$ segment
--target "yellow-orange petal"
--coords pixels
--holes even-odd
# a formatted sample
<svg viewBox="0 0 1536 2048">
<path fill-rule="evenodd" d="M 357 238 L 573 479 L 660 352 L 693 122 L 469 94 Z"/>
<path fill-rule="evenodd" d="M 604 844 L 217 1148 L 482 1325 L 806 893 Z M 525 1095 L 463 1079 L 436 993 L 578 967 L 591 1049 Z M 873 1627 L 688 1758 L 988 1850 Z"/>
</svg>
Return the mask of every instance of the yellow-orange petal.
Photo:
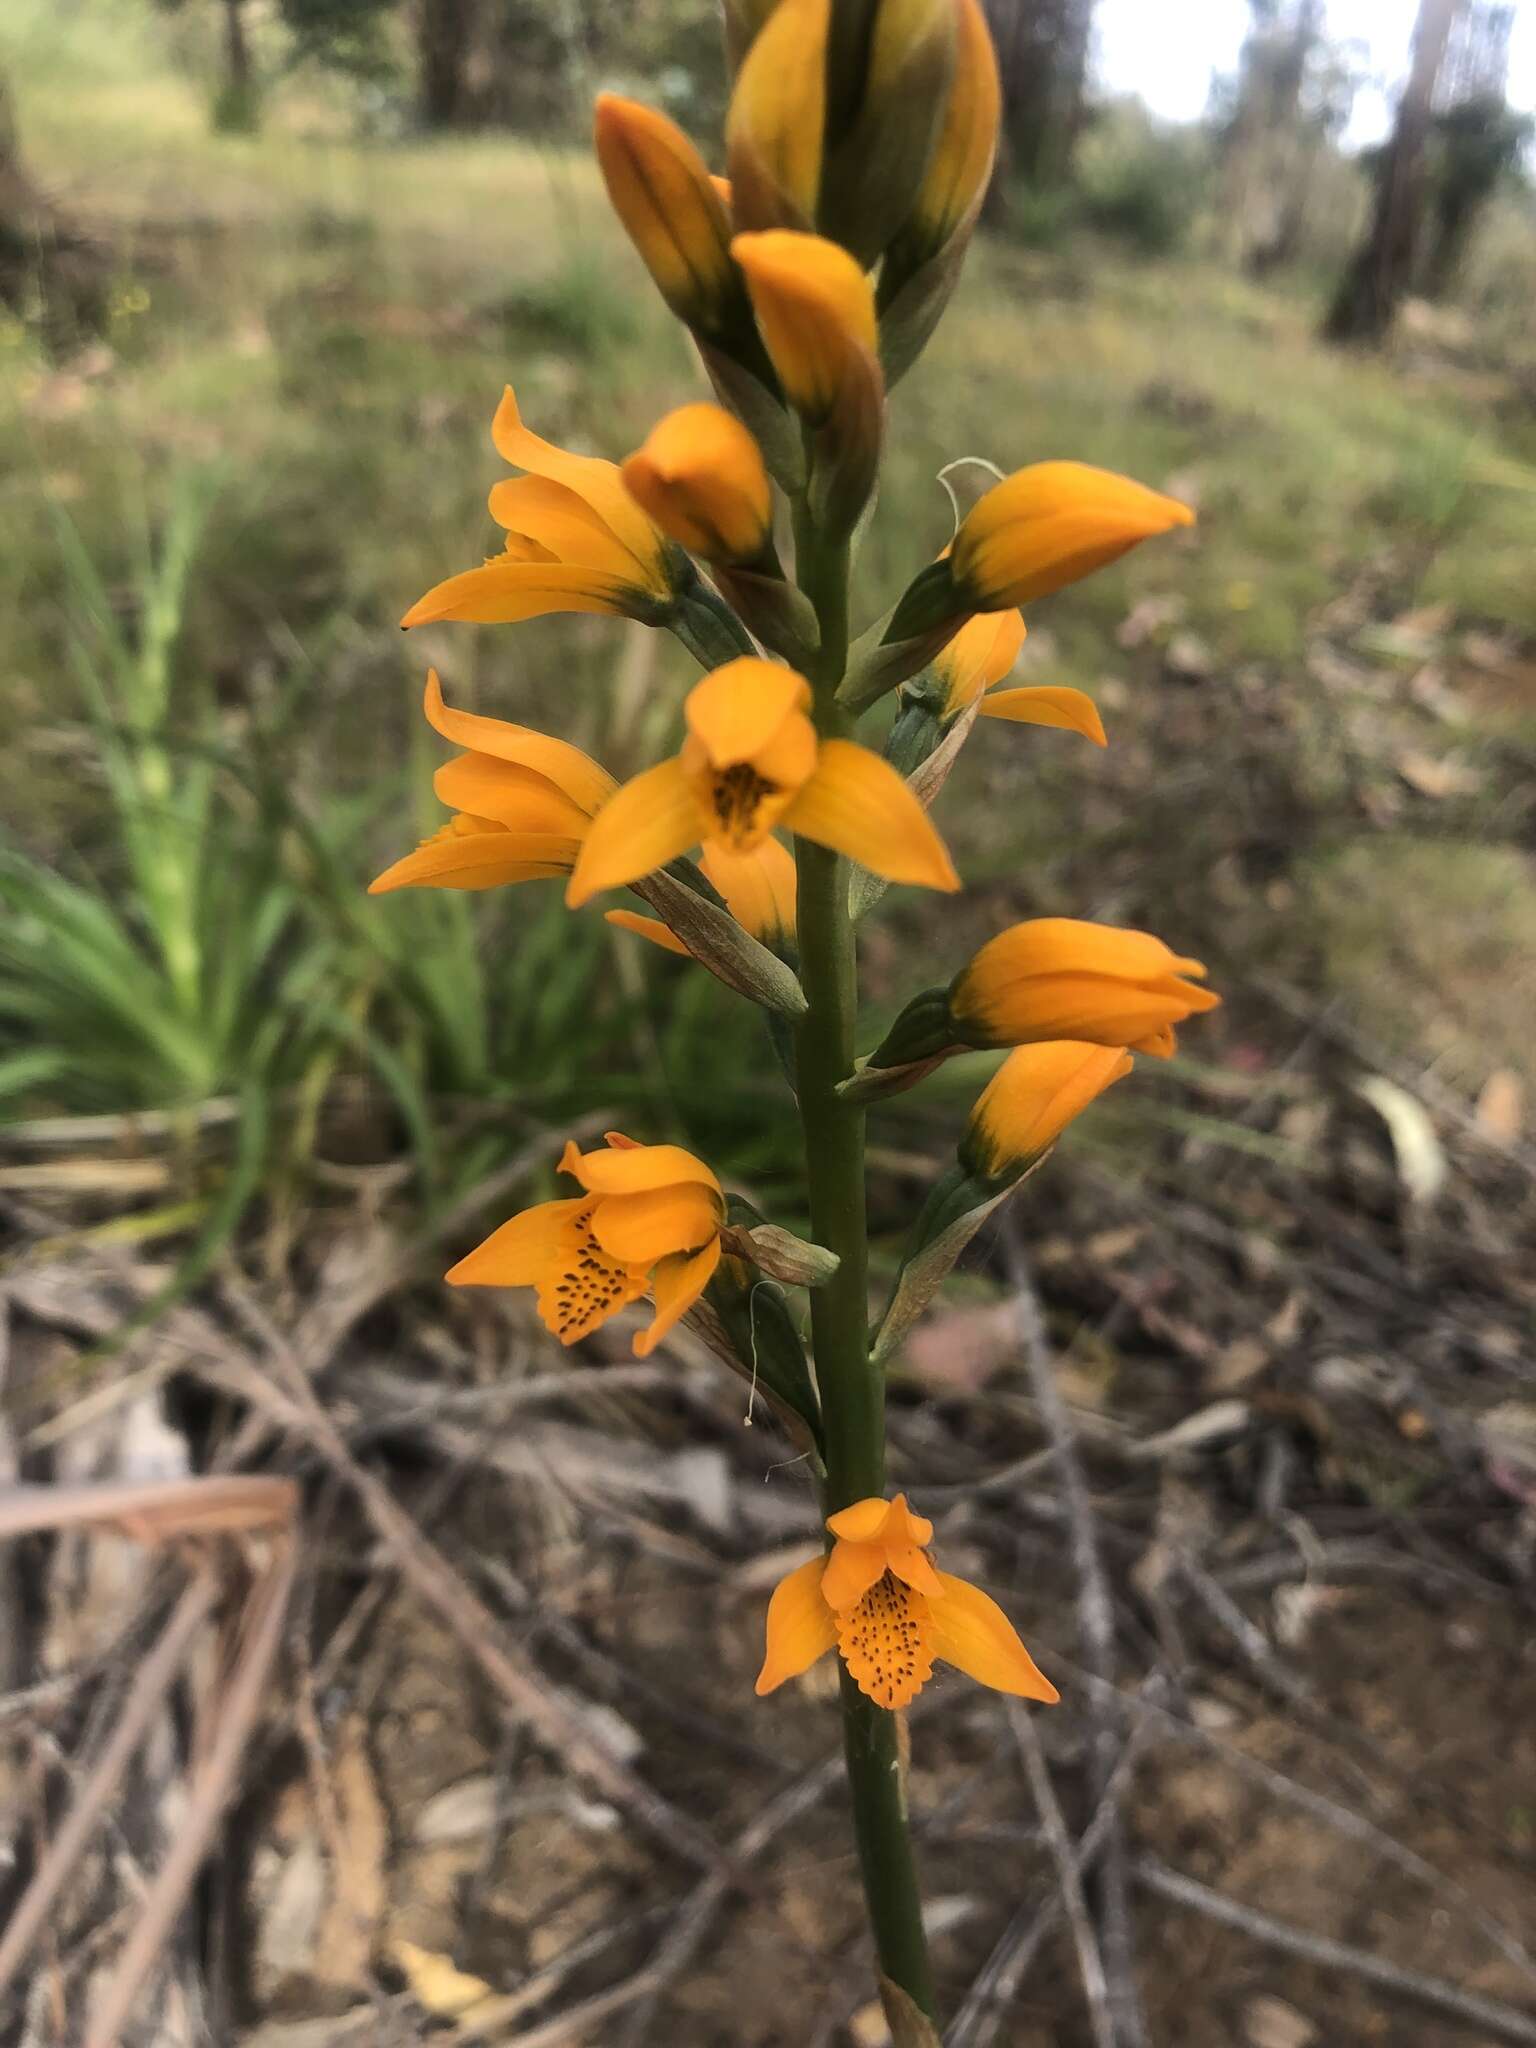
<svg viewBox="0 0 1536 2048">
<path fill-rule="evenodd" d="M 876 1541 L 851 1542 L 840 1538 L 834 1545 L 821 1581 L 822 1598 L 837 1613 L 855 1606 L 886 1570 L 886 1555 L 883 1545 Z"/>
<path fill-rule="evenodd" d="M 873 285 L 857 260 L 838 244 L 820 236 L 774 230 L 735 236 L 731 248 L 744 273 L 765 346 L 792 404 L 811 421 L 823 420 L 847 395 L 851 376 L 876 380 L 877 326 Z"/>
<path fill-rule="evenodd" d="M 707 821 L 702 817 L 690 782 L 676 757 L 654 765 L 621 787 L 599 812 L 584 841 L 565 897 L 569 907 L 578 907 L 600 891 L 625 884 L 666 865 L 698 843 Z"/>
<path fill-rule="evenodd" d="M 649 1265 L 670 1255 L 696 1250 L 718 1231 L 721 1215 L 719 1197 L 711 1186 L 691 1182 L 599 1198 L 593 1217 L 592 1231 L 603 1251 L 626 1264 Z"/>
<path fill-rule="evenodd" d="M 699 863 L 706 877 L 722 897 L 733 916 L 752 936 L 769 941 L 795 935 L 797 912 L 797 871 L 793 857 L 779 840 L 768 836 L 748 852 L 735 852 L 719 841 L 709 842 Z"/>
<path fill-rule="evenodd" d="M 401 619 L 402 628 L 447 621 L 495 624 L 520 622 L 552 614 L 571 612 L 622 616 L 635 612 L 638 597 L 633 581 L 568 564 L 519 561 L 504 555 L 493 558 L 480 567 L 450 577 L 430 589 Z"/>
<path fill-rule="evenodd" d="M 524 765 L 484 754 L 463 754 L 442 765 L 433 776 L 433 789 L 440 802 L 453 811 L 496 822 L 511 831 L 552 833 L 579 841 L 589 827 L 589 814 L 545 777 Z"/>
<path fill-rule="evenodd" d="M 636 1357 L 647 1357 L 702 1295 L 721 1258 L 720 1240 L 716 1234 L 697 1251 L 665 1258 L 658 1263 L 652 1276 L 651 1289 L 655 1305 L 653 1322 L 635 1337 L 633 1348 Z"/>
<path fill-rule="evenodd" d="M 672 953 L 691 958 L 690 950 L 664 922 L 625 909 L 611 909 L 604 913 L 605 921 L 617 928 L 627 930 Z"/>
<path fill-rule="evenodd" d="M 961 885 L 945 846 L 922 805 L 902 776 L 885 760 L 853 741 L 831 740 L 820 744 L 815 772 L 786 811 L 783 821 L 794 831 L 843 854 L 889 880 L 951 892 Z"/>
<path fill-rule="evenodd" d="M 984 1043 L 1020 1045 L 1032 1040 L 1075 1040 L 1112 1047 L 1133 1046 L 1195 1012 L 1215 1007 L 1219 999 L 1207 991 L 1191 988 L 1184 994 L 1182 984 L 1160 987 L 1087 974 L 1041 974 L 1015 986 L 988 1008 Z M 974 1015 L 968 1008 L 953 1013 L 971 1024 Z"/>
<path fill-rule="evenodd" d="M 825 1561 L 817 1555 L 781 1579 L 771 1597 L 767 1613 L 765 1659 L 755 1685 L 757 1696 L 765 1696 L 793 1677 L 801 1675 L 837 1644 L 836 1621 L 820 1590 Z"/>
<path fill-rule="evenodd" d="M 968 1171 L 995 1178 L 1030 1160 L 1048 1147 L 1083 1109 L 1133 1068 L 1131 1054 L 1122 1048 L 1077 1041 L 1052 1040 L 1019 1046 L 1005 1060 L 974 1105 L 959 1151 Z"/>
<path fill-rule="evenodd" d="M 493 423 L 493 439 L 498 452 L 511 465 L 563 485 L 585 501 L 637 561 L 647 565 L 653 591 L 665 591 L 668 586 L 663 570 L 664 552 L 657 529 L 625 489 L 616 464 L 602 458 L 579 455 L 555 446 L 525 427 L 511 385 L 506 386 Z"/>
<path fill-rule="evenodd" d="M 826 56 L 832 0 L 780 0 L 748 48 L 736 80 L 726 120 L 726 143 L 735 218 L 751 227 L 810 227 L 816 214 L 822 167 Z"/>
<path fill-rule="evenodd" d="M 899 1545 L 887 1544 L 884 1548 L 885 1567 L 905 1584 L 928 1598 L 939 1596 L 942 1589 L 937 1573 L 925 1550 L 915 1545 Z"/>
<path fill-rule="evenodd" d="M 946 688 L 944 715 L 947 721 L 958 717 L 982 692 L 1010 673 L 1027 634 L 1023 617 L 1016 607 L 997 612 L 980 613 L 966 622 L 934 659 L 933 666 Z"/>
<path fill-rule="evenodd" d="M 642 585 L 648 581 L 647 562 L 635 556 L 593 508 L 573 490 L 548 478 L 525 475 L 499 481 L 489 492 L 488 505 L 492 518 L 513 537 L 533 542 L 556 562 L 620 576 Z"/>
<path fill-rule="evenodd" d="M 575 1176 L 590 1193 L 602 1196 L 629 1195 L 695 1183 L 718 1192 L 720 1184 L 708 1166 L 685 1148 L 670 1144 L 650 1145 L 623 1143 L 583 1154 L 569 1141 L 559 1163 L 559 1171 Z"/>
<path fill-rule="evenodd" d="M 662 530 L 679 544 L 707 561 L 730 564 L 752 562 L 764 554 L 772 528 L 772 497 L 767 471 L 756 439 L 742 423 L 718 405 L 702 402 L 678 408 L 658 423 L 641 447 L 620 466 L 626 487 Z"/>
<path fill-rule="evenodd" d="M 1005 1613 L 991 1597 L 968 1581 L 940 1572 L 941 1597 L 930 1601 L 935 1655 L 992 1689 L 1049 1704 L 1059 1700 L 1059 1693 L 1032 1660 Z"/>
<path fill-rule="evenodd" d="M 971 989 L 988 992 L 1029 976 L 1051 974 L 1095 976 L 1156 986 L 1175 976 L 1205 977 L 1206 968 L 1199 960 L 1177 955 L 1152 933 L 1072 918 L 1049 917 L 1024 920 L 1003 930 L 979 949 L 959 978 Z M 1204 992 L 1190 988 L 1187 993 L 1200 997 Z"/>
<path fill-rule="evenodd" d="M 548 778 L 590 817 L 618 787 L 611 775 L 576 746 L 537 731 L 488 716 L 456 710 L 445 703 L 436 670 L 428 670 L 423 709 L 428 722 L 442 736 L 464 749 L 514 762 Z"/>
<path fill-rule="evenodd" d="M 438 887 L 473 891 L 570 873 L 581 844 L 575 837 L 511 832 L 500 827 L 480 831 L 456 829 L 466 821 L 458 820 L 388 867 L 369 884 L 368 894 L 377 895 L 409 887 Z"/>
<path fill-rule="evenodd" d="M 828 1516 L 825 1526 L 837 1538 L 855 1543 L 864 1543 L 877 1540 L 885 1529 L 891 1503 L 883 1497 L 868 1497 Z"/>
<path fill-rule="evenodd" d="M 790 668 L 751 656 L 738 658 L 716 669 L 691 688 L 683 706 L 688 729 L 703 746 L 713 767 L 724 768 L 755 758 L 776 737 L 792 713 L 808 705 L 812 694 L 807 680 Z"/>
<path fill-rule="evenodd" d="M 1132 1049 L 1157 1058 L 1170 1058 L 1177 1052 L 1177 1036 L 1172 1026 L 1163 1026 L 1136 1041 Z"/>
<path fill-rule="evenodd" d="M 914 1513 L 909 1506 L 905 1493 L 897 1493 L 890 1502 L 883 1531 L 883 1539 L 889 1544 L 911 1544 L 921 1547 L 931 1543 L 933 1535 L 933 1522 L 928 1518 Z"/>
<path fill-rule="evenodd" d="M 991 172 L 997 142 L 1001 103 L 1000 81 L 991 36 L 980 0 L 959 0 L 958 37 L 954 78 L 943 120 L 907 232 L 925 250 L 941 248 L 979 205 Z"/>
<path fill-rule="evenodd" d="M 1034 464 L 1013 474 L 984 494 L 961 524 L 950 552 L 957 589 L 973 608 L 990 610 L 1027 603 L 1051 593 L 1118 558 L 1141 540 L 1193 522 L 1194 514 L 1180 502 L 1125 477 L 1081 463 L 1058 461 Z"/>
<path fill-rule="evenodd" d="M 994 692 L 981 698 L 980 710 L 982 716 L 1078 732 L 1100 747 L 1108 745 L 1098 708 L 1084 692 L 1065 686 L 1031 686 Z"/>
<path fill-rule="evenodd" d="M 586 1205 L 584 1197 L 540 1203 L 511 1218 L 450 1269 L 444 1278 L 452 1285 L 535 1286 L 564 1261 L 572 1244 L 577 1215 Z"/>
</svg>

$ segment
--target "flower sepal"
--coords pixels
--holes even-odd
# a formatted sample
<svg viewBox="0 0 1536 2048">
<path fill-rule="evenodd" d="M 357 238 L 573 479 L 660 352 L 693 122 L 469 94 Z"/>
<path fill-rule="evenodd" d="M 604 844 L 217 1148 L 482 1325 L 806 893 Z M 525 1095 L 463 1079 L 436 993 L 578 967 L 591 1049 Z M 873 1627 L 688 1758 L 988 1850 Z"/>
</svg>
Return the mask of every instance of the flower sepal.
<svg viewBox="0 0 1536 2048">
<path fill-rule="evenodd" d="M 1042 1151 L 1023 1172 L 1002 1183 L 970 1173 L 960 1164 L 951 1167 L 935 1184 L 912 1232 L 888 1306 L 871 1335 L 872 1361 L 878 1366 L 888 1362 L 924 1313 L 969 1243 L 1019 1182 L 1043 1162 L 1046 1154 Z"/>
<path fill-rule="evenodd" d="M 729 1369 L 746 1382 L 754 1397 L 765 1399 L 797 1446 L 821 1456 L 823 1445 L 820 1405 L 791 1309 L 780 1285 L 727 1254 L 701 1300 L 691 1309 L 687 1322 Z"/>
<path fill-rule="evenodd" d="M 841 1262 L 836 1254 L 764 1219 L 756 1209 L 741 1196 L 728 1197 L 726 1222 L 721 1241 L 727 1253 L 749 1262 L 770 1277 L 785 1284 L 810 1288 L 824 1284 L 836 1274 Z"/>
<path fill-rule="evenodd" d="M 957 632 L 963 621 L 959 615 L 942 617 L 918 631 L 895 630 L 899 606 L 859 638 L 851 648 L 843 682 L 838 691 L 838 700 L 850 713 L 861 714 L 889 692 L 926 670 Z"/>
<path fill-rule="evenodd" d="M 975 606 L 968 604 L 958 587 L 950 558 L 947 554 L 926 565 L 910 583 L 895 607 L 883 634 L 883 643 L 896 645 L 922 639 L 947 626 L 952 630 L 944 636 L 946 641 L 961 618 Z"/>
<path fill-rule="evenodd" d="M 771 574 L 757 567 L 721 566 L 714 569 L 714 579 L 740 618 L 763 645 L 802 672 L 813 663 L 819 646 L 819 628 L 813 607 L 797 586 L 785 580 L 777 565 Z"/>
<path fill-rule="evenodd" d="M 678 860 L 637 880 L 630 885 L 683 943 L 686 951 L 732 989 L 773 1012 L 796 1020 L 806 1013 L 807 1002 L 797 975 L 783 960 L 752 936 L 722 904 L 692 862 Z"/>
<path fill-rule="evenodd" d="M 695 337 L 703 366 L 721 405 L 736 416 L 757 440 L 771 477 L 791 496 L 803 489 L 806 475 L 803 441 L 799 423 L 786 406 L 779 384 L 754 325 L 751 332 L 751 347 L 732 347 Z"/>
<path fill-rule="evenodd" d="M 932 1062 L 964 1049 L 965 1041 L 959 1035 L 950 1009 L 949 988 L 931 986 L 909 1000 L 873 1053 L 865 1061 L 859 1072 L 898 1069 L 916 1062 Z"/>
</svg>

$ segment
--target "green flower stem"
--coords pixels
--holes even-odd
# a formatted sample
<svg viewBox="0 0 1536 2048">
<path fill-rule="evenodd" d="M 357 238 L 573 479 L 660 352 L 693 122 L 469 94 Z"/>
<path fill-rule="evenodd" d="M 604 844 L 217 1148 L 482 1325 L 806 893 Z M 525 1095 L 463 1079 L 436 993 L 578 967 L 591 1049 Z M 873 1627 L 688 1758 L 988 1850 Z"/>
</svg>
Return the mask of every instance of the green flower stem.
<svg viewBox="0 0 1536 2048">
<path fill-rule="evenodd" d="M 835 1276 L 811 1293 L 812 1338 L 824 1419 L 826 1513 L 884 1491 L 884 1380 L 869 1351 L 863 1110 L 838 1098 L 837 1086 L 853 1072 L 858 996 L 855 938 L 848 898 L 849 864 L 830 851 L 801 837 L 796 844 L 801 979 L 809 1007 L 795 1031 L 796 1066 L 813 1236 L 841 1260 Z M 864 1887 L 881 1970 L 931 2016 L 934 1998 L 893 1716 L 862 1695 L 843 1670 L 842 1697 L 845 1755 Z M 802 510 L 796 524 L 798 578 L 817 613 L 821 639 L 813 676 L 816 724 L 823 737 L 842 737 L 850 728 L 835 695 L 847 666 L 849 543 L 821 537 Z"/>
</svg>

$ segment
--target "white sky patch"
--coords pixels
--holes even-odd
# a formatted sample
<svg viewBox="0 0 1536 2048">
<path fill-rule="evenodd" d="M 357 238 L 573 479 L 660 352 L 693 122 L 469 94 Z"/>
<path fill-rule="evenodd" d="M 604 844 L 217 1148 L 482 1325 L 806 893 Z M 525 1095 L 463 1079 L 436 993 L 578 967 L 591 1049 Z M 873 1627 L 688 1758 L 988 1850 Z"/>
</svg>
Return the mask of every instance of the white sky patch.
<svg viewBox="0 0 1536 2048">
<path fill-rule="evenodd" d="M 1157 114 L 1174 121 L 1191 121 L 1204 114 L 1214 76 L 1235 71 L 1250 17 L 1246 0 L 1177 0 L 1177 5 L 1153 4 L 1153 0 L 1099 0 L 1095 11 L 1096 69 L 1100 84 L 1113 93 L 1138 93 Z M 1405 74 L 1418 0 L 1327 0 L 1325 29 L 1333 39 L 1358 41 L 1372 82 L 1361 90 L 1346 140 L 1352 148 L 1378 140 L 1387 128 L 1396 92 Z M 1512 40 L 1509 90 L 1512 103 L 1522 109 L 1536 108 L 1536 6 L 1527 3 L 1517 10 Z"/>
</svg>

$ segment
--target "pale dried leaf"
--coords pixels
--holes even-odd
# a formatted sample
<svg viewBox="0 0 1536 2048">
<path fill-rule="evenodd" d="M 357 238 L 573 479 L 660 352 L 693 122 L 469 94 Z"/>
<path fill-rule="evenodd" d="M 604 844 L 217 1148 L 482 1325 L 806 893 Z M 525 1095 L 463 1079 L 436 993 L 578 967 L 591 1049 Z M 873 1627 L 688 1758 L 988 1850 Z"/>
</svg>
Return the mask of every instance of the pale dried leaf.
<svg viewBox="0 0 1536 2048">
<path fill-rule="evenodd" d="M 1408 785 L 1421 795 L 1436 800 L 1478 794 L 1484 786 L 1483 775 L 1468 764 L 1448 758 L 1438 758 L 1419 750 L 1409 749 L 1399 753 L 1395 761 L 1397 772 Z"/>
<path fill-rule="evenodd" d="M 1169 673 L 1192 680 L 1203 680 L 1214 673 L 1217 665 L 1215 654 L 1206 641 L 1194 632 L 1185 631 L 1174 634 L 1165 652 L 1164 661 Z"/>
<path fill-rule="evenodd" d="M 365 1985 L 378 1925 L 386 1906 L 385 1866 L 389 1839 L 388 1821 L 366 1746 L 366 1723 L 361 1715 L 350 1715 L 343 1726 L 331 1773 L 338 1831 L 332 1849 L 329 1902 L 317 1935 L 314 1974 L 325 1983 L 346 1987 Z"/>
<path fill-rule="evenodd" d="M 1474 1114 L 1475 1125 L 1480 1134 L 1494 1143 L 1504 1146 L 1516 1145 L 1522 1134 L 1525 1121 L 1525 1086 L 1520 1076 L 1509 1068 L 1500 1068 L 1490 1074 L 1478 1096 Z"/>
<path fill-rule="evenodd" d="M 1386 1076 L 1374 1075 L 1357 1083 L 1357 1092 L 1376 1109 L 1388 1129 L 1402 1187 L 1412 1202 L 1428 1205 L 1440 1191 L 1448 1175 L 1448 1161 L 1429 1114 L 1417 1097 Z"/>
<path fill-rule="evenodd" d="M 885 2011 L 880 2001 L 874 2000 L 862 2007 L 852 2015 L 848 2023 L 848 2036 L 853 2048 L 891 2048 L 892 2035 Z"/>
<path fill-rule="evenodd" d="M 1177 622 L 1183 615 L 1186 608 L 1186 599 L 1179 593 L 1151 594 L 1138 600 L 1116 631 L 1116 641 L 1122 649 L 1133 649 Z"/>
<path fill-rule="evenodd" d="M 1244 2009 L 1243 2023 L 1246 2048 L 1308 2048 L 1317 2038 L 1317 2030 L 1313 2023 L 1295 2008 L 1278 1997 L 1262 1994 L 1250 1999 Z"/>
<path fill-rule="evenodd" d="M 390 1954 L 407 1978 L 412 1996 L 425 2011 L 435 2016 L 459 2017 L 493 1994 L 491 1986 L 483 1980 L 459 1970 L 448 1956 L 423 1949 L 403 1938 L 396 1938 L 390 1945 Z"/>
<path fill-rule="evenodd" d="M 892 2048 L 942 2048 L 941 2038 L 932 2022 L 918 2007 L 903 1989 L 883 1975 L 880 1980 L 881 1999 L 889 2027 Z"/>
<path fill-rule="evenodd" d="M 1252 1410 L 1247 1402 L 1235 1398 L 1216 1402 L 1198 1411 L 1167 1430 L 1142 1440 L 1131 1448 L 1131 1455 L 1143 1459 L 1166 1459 L 1199 1449 L 1239 1433 L 1248 1425 Z"/>
<path fill-rule="evenodd" d="M 494 1823 L 498 1782 L 492 1774 L 487 1773 L 466 1778 L 446 1787 L 426 1801 L 417 1814 L 413 1831 L 416 1842 L 423 1845 L 434 1845 L 474 1839 L 488 1832 Z"/>
</svg>

